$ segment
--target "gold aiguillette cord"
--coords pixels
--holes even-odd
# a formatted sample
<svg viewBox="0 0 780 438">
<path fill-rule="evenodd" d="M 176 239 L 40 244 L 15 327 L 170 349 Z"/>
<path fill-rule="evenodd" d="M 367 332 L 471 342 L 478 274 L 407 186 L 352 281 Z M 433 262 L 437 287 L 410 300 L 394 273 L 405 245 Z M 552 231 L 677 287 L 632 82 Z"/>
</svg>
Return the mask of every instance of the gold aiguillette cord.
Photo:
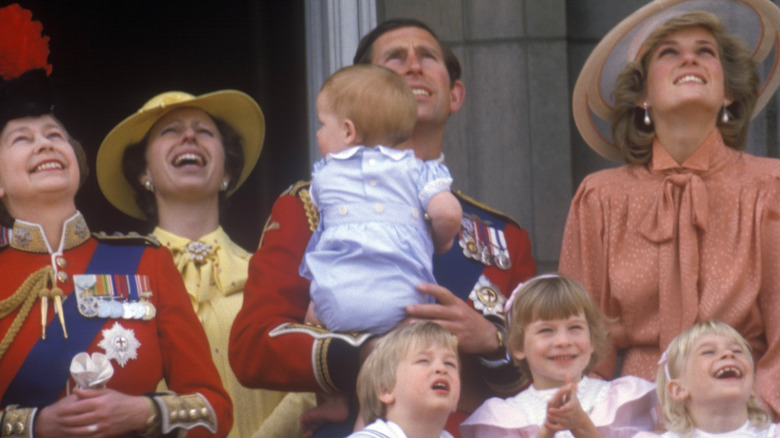
<svg viewBox="0 0 780 438">
<path fill-rule="evenodd" d="M 48 297 L 53 297 L 54 301 L 55 310 L 58 315 L 62 327 L 64 338 L 68 338 L 63 311 L 62 300 L 63 292 L 60 288 L 56 286 L 56 280 L 54 277 L 54 270 L 49 266 L 47 272 L 48 276 L 48 280 L 45 284 L 45 286 L 40 289 L 39 294 L 41 298 L 41 311 L 42 339 L 45 339 L 45 334 L 48 317 Z"/>
<path fill-rule="evenodd" d="M 3 338 L 0 342 L 0 360 L 8 348 L 21 328 L 35 302 L 40 295 L 40 290 L 45 289 L 47 283 L 53 276 L 53 269 L 50 265 L 31 274 L 12 296 L 0 301 L 0 318 L 3 318 L 12 313 L 15 309 L 19 308 L 17 315 Z"/>
</svg>

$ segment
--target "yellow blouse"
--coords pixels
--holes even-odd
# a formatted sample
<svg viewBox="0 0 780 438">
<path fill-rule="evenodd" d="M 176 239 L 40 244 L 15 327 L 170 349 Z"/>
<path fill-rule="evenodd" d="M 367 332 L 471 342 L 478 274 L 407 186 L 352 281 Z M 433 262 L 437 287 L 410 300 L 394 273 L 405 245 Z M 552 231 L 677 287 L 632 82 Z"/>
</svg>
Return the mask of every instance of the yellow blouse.
<svg viewBox="0 0 780 438">
<path fill-rule="evenodd" d="M 231 325 L 242 304 L 244 285 L 247 277 L 250 254 L 232 241 L 221 227 L 194 242 L 158 228 L 152 233 L 172 254 L 176 265 L 181 273 L 195 310 L 206 332 L 211 349 L 212 357 L 225 387 L 233 401 L 234 413 L 234 426 L 228 437 L 235 438 L 251 437 L 271 414 L 287 393 L 267 390 L 249 389 L 241 385 L 237 380 L 228 362 L 228 344 Z M 293 414 L 289 420 L 292 427 L 297 428 L 298 418 Z"/>
</svg>

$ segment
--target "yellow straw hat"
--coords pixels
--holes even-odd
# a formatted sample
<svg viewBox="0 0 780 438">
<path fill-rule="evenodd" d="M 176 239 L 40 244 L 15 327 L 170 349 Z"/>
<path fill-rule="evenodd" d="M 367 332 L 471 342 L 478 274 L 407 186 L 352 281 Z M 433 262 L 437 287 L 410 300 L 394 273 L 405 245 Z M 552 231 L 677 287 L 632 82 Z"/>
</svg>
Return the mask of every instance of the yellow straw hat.
<svg viewBox="0 0 780 438">
<path fill-rule="evenodd" d="M 265 132 L 265 123 L 263 114 L 259 106 L 248 94 L 235 90 L 221 90 L 197 96 L 178 91 L 165 92 L 154 97 L 145 103 L 138 112 L 128 117 L 113 128 L 103 141 L 98 151 L 96 170 L 99 187 L 108 201 L 122 212 L 139 219 L 147 219 L 136 202 L 136 192 L 124 176 L 122 165 L 124 151 L 130 146 L 143 140 L 153 125 L 166 113 L 176 108 L 191 107 L 201 109 L 210 115 L 226 122 L 240 135 L 244 159 L 243 168 L 236 184 L 227 194 L 229 196 L 244 182 L 254 168 L 262 149 Z"/>
<path fill-rule="evenodd" d="M 725 32 L 740 36 L 751 51 L 753 59 L 759 67 L 759 72 L 764 73 L 753 117 L 760 112 L 774 93 L 780 83 L 780 68 L 778 70 L 780 33 L 780 9 L 768 0 L 655 0 L 636 11 L 618 24 L 600 41 L 584 64 L 574 88 L 572 101 L 575 123 L 581 135 L 591 148 L 604 157 L 612 161 L 623 162 L 623 156 L 611 140 L 609 121 L 614 102 L 612 94 L 619 74 L 630 61 L 638 60 L 640 46 L 654 30 L 672 18 L 695 11 L 705 11 L 716 15 L 724 26 Z M 761 65 L 767 59 L 771 62 L 768 66 Z"/>
</svg>

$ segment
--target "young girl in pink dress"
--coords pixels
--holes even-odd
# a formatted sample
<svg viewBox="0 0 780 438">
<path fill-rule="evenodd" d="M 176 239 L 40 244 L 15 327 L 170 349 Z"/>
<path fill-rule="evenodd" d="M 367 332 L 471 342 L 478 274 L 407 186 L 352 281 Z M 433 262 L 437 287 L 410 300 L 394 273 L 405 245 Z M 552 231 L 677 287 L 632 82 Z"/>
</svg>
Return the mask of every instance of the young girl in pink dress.
<svg viewBox="0 0 780 438">
<path fill-rule="evenodd" d="M 661 405 L 664 425 L 668 430 L 661 437 L 776 437 L 780 436 L 780 429 L 770 422 L 769 413 L 759 402 L 755 395 L 755 375 L 753 358 L 747 341 L 731 326 L 715 320 L 708 320 L 694 325 L 675 338 L 671 343 L 661 359 L 657 376 L 657 390 Z M 645 437 L 655 435 L 643 433 Z"/>
<path fill-rule="evenodd" d="M 490 398 L 461 425 L 460 431 L 464 438 L 521 437 L 590 437 L 631 436 L 640 431 L 649 431 L 655 428 L 657 399 L 652 382 L 628 375 L 609 382 L 585 376 L 601 358 L 608 347 L 608 338 L 604 318 L 581 285 L 566 277 L 555 274 L 539 276 L 518 287 L 507 305 L 508 332 L 507 349 L 521 370 L 531 377 L 532 385 L 509 399 Z"/>
</svg>

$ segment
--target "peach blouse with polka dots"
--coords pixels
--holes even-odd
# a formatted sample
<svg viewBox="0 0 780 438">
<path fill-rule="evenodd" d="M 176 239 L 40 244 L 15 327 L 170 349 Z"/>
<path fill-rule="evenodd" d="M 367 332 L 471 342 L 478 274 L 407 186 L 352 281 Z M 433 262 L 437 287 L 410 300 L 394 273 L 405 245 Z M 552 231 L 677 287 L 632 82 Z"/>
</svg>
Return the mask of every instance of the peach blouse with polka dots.
<svg viewBox="0 0 780 438">
<path fill-rule="evenodd" d="M 584 180 L 573 199 L 565 230 L 559 270 L 581 282 L 602 310 L 615 320 L 611 323 L 613 351 L 595 370 L 604 378 L 613 378 L 618 366 L 618 357 L 622 359 L 621 375 L 634 375 L 654 380 L 661 352 L 677 334 L 697 321 L 714 318 L 732 325 L 749 341 L 757 364 L 757 389 L 777 416 L 780 411 L 780 160 L 757 157 L 727 148 L 717 128 L 690 158 L 680 166 L 657 141 L 653 146 L 652 161 L 647 165 L 627 165 L 594 173 Z"/>
</svg>

